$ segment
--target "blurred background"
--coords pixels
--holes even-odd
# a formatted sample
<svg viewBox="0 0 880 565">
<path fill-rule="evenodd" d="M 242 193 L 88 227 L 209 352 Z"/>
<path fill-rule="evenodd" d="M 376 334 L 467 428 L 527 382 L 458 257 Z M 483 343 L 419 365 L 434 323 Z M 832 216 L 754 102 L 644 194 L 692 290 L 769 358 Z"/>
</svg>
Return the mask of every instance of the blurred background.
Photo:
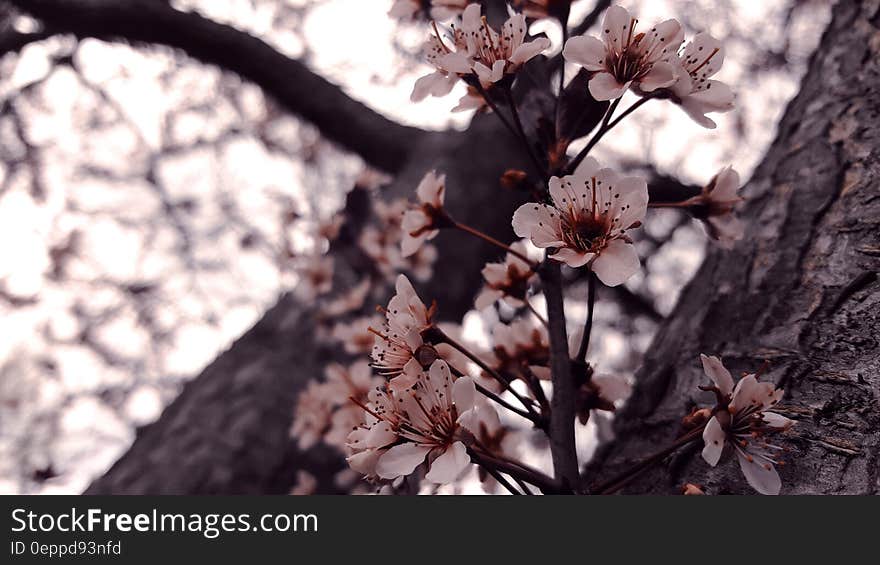
<svg viewBox="0 0 880 565">
<path fill-rule="evenodd" d="M 344 204 L 345 194 L 365 170 L 361 158 L 324 139 L 320 130 L 283 110 L 254 83 L 165 47 L 85 39 L 54 31 L 0 0 L 0 398 L 0 493 L 78 493 L 110 466 L 131 444 L 138 428 L 155 420 L 186 383 L 259 319 L 281 294 L 297 287 L 296 258 L 322 244 L 312 234 Z M 830 14 L 830 1 L 820 0 L 620 1 L 647 22 L 675 16 L 691 35 L 701 29 L 724 41 L 727 57 L 718 78 L 732 85 L 737 96 L 736 110 L 716 117 L 718 130 L 705 130 L 668 105 L 647 106 L 599 145 L 597 157 L 626 168 L 643 167 L 690 184 L 704 185 L 720 167 L 731 163 L 746 179 L 775 135 L 775 125 L 787 101 L 797 92 L 799 78 Z M 467 129 L 473 112 L 450 113 L 465 88 L 460 84 L 450 96 L 413 104 L 408 100 L 415 79 L 429 71 L 420 52 L 428 31 L 426 20 L 401 21 L 389 16 L 391 0 L 171 0 L 171 5 L 259 37 L 280 53 L 303 62 L 352 97 L 397 122 L 431 130 Z M 700 225 L 671 211 L 651 220 L 639 245 L 653 254 L 643 273 L 626 285 L 654 313 L 622 325 L 616 304 L 600 304 L 597 313 L 602 339 L 597 356 L 604 369 L 631 374 L 659 319 L 673 307 L 679 290 L 699 265 L 706 242 Z M 561 36 L 557 22 L 536 21 L 531 33 L 546 33 L 558 52 Z M 491 320 L 473 312 L 465 324 L 476 340 Z M 575 24 L 594 8 L 595 0 L 577 0 L 570 21 Z M 572 316 L 584 314 L 574 302 Z"/>
</svg>

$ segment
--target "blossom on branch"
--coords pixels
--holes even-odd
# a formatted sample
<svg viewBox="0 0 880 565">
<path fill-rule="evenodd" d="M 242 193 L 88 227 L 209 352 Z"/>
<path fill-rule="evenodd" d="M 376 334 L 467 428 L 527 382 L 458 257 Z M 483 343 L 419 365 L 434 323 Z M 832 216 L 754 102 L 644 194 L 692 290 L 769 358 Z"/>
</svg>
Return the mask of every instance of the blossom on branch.
<svg viewBox="0 0 880 565">
<path fill-rule="evenodd" d="M 650 92 L 673 85 L 678 77 L 677 69 L 673 62 L 677 57 L 677 51 L 683 40 L 683 31 L 679 22 L 674 19 L 663 21 L 645 32 L 636 32 L 637 20 L 624 8 L 613 4 L 606 12 L 602 28 L 603 40 L 587 35 L 573 37 L 566 42 L 562 53 L 566 60 L 594 73 L 588 84 L 589 91 L 597 101 L 612 100 L 620 97 L 631 87 L 641 92 Z"/>
<path fill-rule="evenodd" d="M 686 47 L 675 61 L 677 68 L 677 80 L 669 89 L 670 99 L 677 104 L 693 119 L 702 126 L 713 130 L 717 124 L 704 114 L 711 112 L 726 112 L 734 108 L 734 96 L 729 86 L 722 82 L 709 79 L 721 68 L 724 58 L 724 51 L 720 41 L 705 33 L 698 33 Z"/>
<path fill-rule="evenodd" d="M 524 305 L 531 282 L 536 276 L 530 265 L 512 253 L 507 253 L 504 262 L 498 263 L 487 263 L 481 272 L 485 281 L 485 285 L 476 298 L 475 305 L 477 309 L 482 310 L 492 305 L 498 300 L 502 300 L 513 308 L 520 307 Z M 528 250 L 523 240 L 512 244 L 511 248 L 523 255 L 527 256 Z"/>
<path fill-rule="evenodd" d="M 404 213 L 402 221 L 403 238 L 401 242 L 402 257 L 408 257 L 416 253 L 424 242 L 433 239 L 439 233 L 439 229 L 448 224 L 449 220 L 443 208 L 445 188 L 445 175 L 437 175 L 435 171 L 429 171 L 423 178 L 417 188 L 418 207 L 409 209 Z"/>
<path fill-rule="evenodd" d="M 530 239 L 535 246 L 550 249 L 549 257 L 575 268 L 586 266 L 592 270 L 605 285 L 614 286 L 621 284 L 631 277 L 639 268 L 639 258 L 626 231 L 640 226 L 646 212 L 648 197 L 646 180 L 638 177 L 622 177 L 610 168 L 601 168 L 595 159 L 587 157 L 572 175 L 550 178 L 551 204 L 535 203 L 524 204 L 514 212 L 512 225 L 516 234 Z"/>
<path fill-rule="evenodd" d="M 500 33 L 492 28 L 481 14 L 481 5 L 474 3 L 468 5 L 463 11 L 460 27 L 453 27 L 445 38 L 441 36 L 438 26 L 434 23 L 434 34 L 428 41 L 425 48 L 427 61 L 436 68 L 434 72 L 417 80 L 411 96 L 412 101 L 417 102 L 430 95 L 443 96 L 449 93 L 460 77 L 473 86 L 488 89 L 503 79 L 514 75 L 521 66 L 551 46 L 549 39 L 541 37 L 526 43 L 527 28 L 525 16 L 521 14 L 512 14 L 504 24 Z"/>
<path fill-rule="evenodd" d="M 718 172 L 702 190 L 700 194 L 684 202 L 693 216 L 703 221 L 710 237 L 718 242 L 723 248 L 731 248 L 735 241 L 742 239 L 744 232 L 743 222 L 733 213 L 735 205 L 744 199 L 736 195 L 740 184 L 739 173 L 729 166 Z"/>
<path fill-rule="evenodd" d="M 788 429 L 795 422 L 770 410 L 783 396 L 783 390 L 768 382 L 759 382 L 755 374 L 746 374 L 735 384 L 729 372 L 717 357 L 700 355 L 704 371 L 714 383 L 712 389 L 718 398 L 718 403 L 703 432 L 704 447 L 701 455 L 709 465 L 716 467 L 727 447 L 735 452 L 741 469 L 749 484 L 761 494 L 780 494 L 781 482 L 774 465 L 779 463 L 775 455 L 781 448 L 770 444 L 764 439 L 766 435 Z"/>
<path fill-rule="evenodd" d="M 481 16 L 480 4 L 470 4 L 464 11 L 462 22 L 471 72 L 476 75 L 484 88 L 488 88 L 508 75 L 514 74 L 521 66 L 550 47 L 550 40 L 546 38 L 537 38 L 529 42 L 524 42 L 528 31 L 524 14 L 512 14 L 504 24 L 500 34 L 490 27 L 485 17 Z M 445 59 L 451 64 L 459 65 L 461 61 L 457 54 L 452 54 Z"/>
<path fill-rule="evenodd" d="M 391 299 L 385 312 L 385 320 L 381 329 L 369 329 L 376 336 L 371 354 L 372 364 L 379 374 L 391 380 L 392 388 L 407 388 L 413 384 L 425 367 L 429 366 L 441 356 L 433 346 L 423 341 L 422 332 L 432 326 L 435 307 L 427 308 L 417 295 L 409 280 L 403 275 L 399 275 L 396 284 L 396 293 Z"/>
<path fill-rule="evenodd" d="M 412 474 L 421 464 L 427 462 L 428 471 L 424 478 L 431 482 L 442 484 L 454 481 L 471 462 L 464 441 L 470 441 L 471 434 L 462 425 L 471 418 L 475 405 L 475 388 L 473 380 L 466 376 L 453 379 L 449 366 L 442 360 L 436 360 L 428 370 L 420 373 L 412 385 L 404 389 L 376 388 L 370 392 L 368 404 L 363 407 L 366 413 L 366 421 L 348 435 L 348 445 L 352 452 L 348 459 L 350 466 L 365 476 L 388 480 Z"/>
</svg>

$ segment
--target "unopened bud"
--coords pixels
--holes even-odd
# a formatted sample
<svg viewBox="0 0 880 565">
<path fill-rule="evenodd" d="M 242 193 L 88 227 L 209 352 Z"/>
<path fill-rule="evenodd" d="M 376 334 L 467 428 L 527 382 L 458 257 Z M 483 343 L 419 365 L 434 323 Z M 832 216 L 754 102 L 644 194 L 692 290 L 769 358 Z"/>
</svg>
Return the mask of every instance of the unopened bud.
<svg viewBox="0 0 880 565">
<path fill-rule="evenodd" d="M 682 489 L 682 495 L 705 495 L 705 492 L 698 486 L 691 483 L 686 483 Z"/>
<path fill-rule="evenodd" d="M 685 429 L 693 429 L 707 422 L 712 415 L 712 411 L 706 407 L 701 409 L 696 409 L 682 419 L 682 424 Z"/>
<path fill-rule="evenodd" d="M 527 177 L 527 173 L 524 171 L 516 169 L 509 169 L 500 177 L 500 183 L 503 188 L 510 190 L 516 190 L 521 188 Z"/>
</svg>

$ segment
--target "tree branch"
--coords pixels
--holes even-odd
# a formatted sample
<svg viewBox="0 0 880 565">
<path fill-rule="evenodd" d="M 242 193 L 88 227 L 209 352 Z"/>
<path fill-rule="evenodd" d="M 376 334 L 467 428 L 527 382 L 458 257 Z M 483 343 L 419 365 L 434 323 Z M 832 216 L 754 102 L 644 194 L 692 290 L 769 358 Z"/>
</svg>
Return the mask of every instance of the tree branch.
<svg viewBox="0 0 880 565">
<path fill-rule="evenodd" d="M 51 32 L 70 33 L 80 38 L 89 37 L 113 41 L 125 41 L 164 45 L 182 50 L 188 55 L 203 62 L 216 65 L 255 83 L 287 109 L 315 125 L 323 136 L 358 154 L 371 165 L 394 173 L 404 165 L 411 150 L 424 134 L 421 130 L 396 123 L 346 95 L 340 88 L 314 73 L 303 63 L 285 56 L 260 39 L 227 25 L 219 24 L 196 13 L 177 11 L 166 3 L 152 0 L 10 0 L 11 4 L 41 20 Z"/>
</svg>

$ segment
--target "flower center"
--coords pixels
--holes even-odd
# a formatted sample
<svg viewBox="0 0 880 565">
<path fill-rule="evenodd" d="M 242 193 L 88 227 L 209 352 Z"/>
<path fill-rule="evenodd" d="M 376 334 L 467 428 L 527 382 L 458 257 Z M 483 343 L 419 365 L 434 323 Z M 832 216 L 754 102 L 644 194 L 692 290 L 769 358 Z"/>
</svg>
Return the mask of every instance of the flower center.
<svg viewBox="0 0 880 565">
<path fill-rule="evenodd" d="M 597 218 L 591 214 L 586 216 L 578 216 L 571 219 L 563 225 L 563 231 L 564 241 L 570 246 L 580 251 L 597 251 L 603 244 L 608 231 L 606 224 L 601 217 Z"/>
</svg>

